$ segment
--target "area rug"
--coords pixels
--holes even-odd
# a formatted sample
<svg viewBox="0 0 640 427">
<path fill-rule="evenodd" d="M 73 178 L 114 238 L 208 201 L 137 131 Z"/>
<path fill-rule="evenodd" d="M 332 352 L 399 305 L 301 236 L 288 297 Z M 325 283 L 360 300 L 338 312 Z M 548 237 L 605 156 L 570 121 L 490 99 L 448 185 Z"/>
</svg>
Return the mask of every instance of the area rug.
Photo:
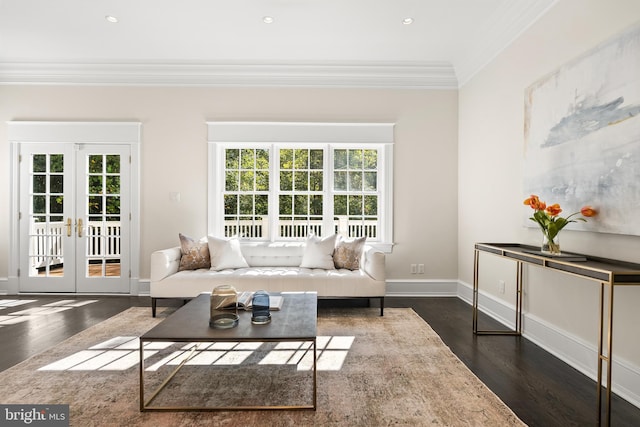
<svg viewBox="0 0 640 427">
<path fill-rule="evenodd" d="M 167 426 L 236 425 L 259 426 L 386 426 L 393 425 L 434 426 L 520 426 L 524 425 L 506 405 L 483 384 L 449 349 L 432 329 L 412 309 L 388 308 L 380 318 L 378 309 L 359 308 L 343 309 L 320 309 L 318 317 L 318 388 L 317 411 L 139 412 L 139 370 L 136 338 L 161 321 L 166 312 L 153 319 L 148 308 L 131 308 L 70 338 L 49 350 L 0 373 L 0 404 L 69 404 L 71 426 L 111 426 L 134 425 Z M 309 353 L 303 346 L 270 344 L 256 347 L 220 343 L 198 347 L 195 355 L 158 396 L 154 404 L 210 404 L 226 398 L 229 404 L 248 401 L 257 404 L 306 403 L 312 398 Z M 153 389 L 190 349 L 183 344 L 164 344 L 149 349 L 145 359 L 146 387 Z"/>
</svg>

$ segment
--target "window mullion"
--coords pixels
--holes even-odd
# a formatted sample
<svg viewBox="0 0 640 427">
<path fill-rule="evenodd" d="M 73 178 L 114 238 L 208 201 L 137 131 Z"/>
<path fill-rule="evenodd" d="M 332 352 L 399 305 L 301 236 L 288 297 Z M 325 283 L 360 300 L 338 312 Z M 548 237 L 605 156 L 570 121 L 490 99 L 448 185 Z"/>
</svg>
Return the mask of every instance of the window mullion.
<svg viewBox="0 0 640 427">
<path fill-rule="evenodd" d="M 270 230 L 269 237 L 269 241 L 275 241 L 280 239 L 279 216 L 280 175 L 279 173 L 280 165 L 280 146 L 276 144 L 272 144 L 270 147 L 270 160 L 269 164 L 270 176 L 269 207 Z"/>
<path fill-rule="evenodd" d="M 323 165 L 323 229 L 328 231 L 324 234 L 334 234 L 335 232 L 334 222 L 333 193 L 333 153 L 331 144 L 327 144 L 324 148 L 324 153 L 323 157 L 325 161 Z"/>
</svg>

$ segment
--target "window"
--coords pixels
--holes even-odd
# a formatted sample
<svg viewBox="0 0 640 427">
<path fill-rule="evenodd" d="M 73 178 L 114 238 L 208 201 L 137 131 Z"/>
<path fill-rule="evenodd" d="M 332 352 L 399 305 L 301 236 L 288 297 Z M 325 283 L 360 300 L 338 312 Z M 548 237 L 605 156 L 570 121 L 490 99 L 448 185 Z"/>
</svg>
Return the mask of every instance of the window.
<svg viewBox="0 0 640 427">
<path fill-rule="evenodd" d="M 325 197 L 324 190 L 324 179 L 325 173 L 324 150 L 317 148 L 280 148 L 277 167 L 279 180 L 277 213 L 278 219 L 278 225 L 276 239 L 296 238 L 307 235 L 312 232 L 317 235 L 321 236 L 325 234 L 323 228 L 323 210 Z"/>
<path fill-rule="evenodd" d="M 269 200 L 269 180 L 270 170 L 269 153 L 267 149 L 246 148 L 240 149 L 230 148 L 225 150 L 224 163 L 224 190 L 223 194 L 224 212 L 224 236 L 239 235 L 251 238 L 262 238 L 269 235 L 268 230 Z"/>
<path fill-rule="evenodd" d="M 351 237 L 359 237 L 366 236 L 371 240 L 376 240 L 378 236 L 378 204 L 380 199 L 378 192 L 378 150 L 369 148 L 370 149 L 337 149 L 333 150 L 334 163 L 333 168 L 333 207 L 334 219 L 338 224 L 337 233 Z"/>
<path fill-rule="evenodd" d="M 367 236 L 369 242 L 383 245 L 392 243 L 391 181 L 392 147 L 392 125 L 382 125 L 249 123 L 209 122 L 210 213 L 209 218 L 210 233 L 229 237 L 237 234 L 245 240 L 270 241 L 301 240 L 311 233 L 321 236 L 337 233 L 349 238 Z M 359 131 L 372 129 L 384 132 L 385 138 L 373 137 L 369 142 Z M 325 131 L 324 138 L 318 138 L 318 127 Z M 264 132 L 273 140 L 264 142 Z"/>
</svg>

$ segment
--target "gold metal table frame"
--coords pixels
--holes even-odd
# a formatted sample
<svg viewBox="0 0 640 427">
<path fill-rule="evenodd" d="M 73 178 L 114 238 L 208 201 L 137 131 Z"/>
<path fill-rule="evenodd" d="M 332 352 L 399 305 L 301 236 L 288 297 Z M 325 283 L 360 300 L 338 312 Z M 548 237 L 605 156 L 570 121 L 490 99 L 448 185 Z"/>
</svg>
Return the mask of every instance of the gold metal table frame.
<svg viewBox="0 0 640 427">
<path fill-rule="evenodd" d="M 611 399 L 613 344 L 614 291 L 616 286 L 640 285 L 640 264 L 583 255 L 586 261 L 571 261 L 541 253 L 537 247 L 513 243 L 476 243 L 474 249 L 473 310 L 473 333 L 477 335 L 505 335 L 518 336 L 522 335 L 522 322 L 523 272 L 525 263 L 595 281 L 600 283 L 599 310 L 598 362 L 597 373 L 597 397 L 598 425 L 611 425 Z M 510 330 L 482 330 L 478 329 L 479 265 L 481 251 L 483 252 L 516 261 L 516 312 L 515 327 Z M 602 415 L 603 363 L 606 363 L 606 388 L 604 421 Z M 608 307 L 605 303 L 605 292 L 608 292 Z M 604 349 L 606 341 L 606 354 Z"/>
<path fill-rule="evenodd" d="M 158 387 L 147 400 L 145 398 L 144 373 L 144 344 L 151 341 L 146 341 L 140 340 L 140 411 L 167 412 L 190 411 L 236 411 L 259 410 L 300 410 L 305 409 L 312 410 L 316 410 L 317 406 L 317 347 L 316 338 L 308 340 L 312 343 L 304 352 L 302 359 L 312 347 L 313 351 L 313 388 L 312 403 L 308 405 L 262 405 L 244 406 L 240 405 L 236 406 L 151 406 L 154 400 L 180 370 L 194 355 L 197 348 L 197 344 L 192 346 L 190 354 L 185 358 L 181 362 Z M 295 340 L 297 342 L 306 342 L 307 340 Z M 279 340 L 276 342 L 283 342 L 287 340 Z M 265 340 L 261 342 L 269 342 Z"/>
<path fill-rule="evenodd" d="M 168 412 L 173 411 L 217 411 L 260 410 L 316 410 L 317 406 L 317 294 L 313 292 L 284 294 L 284 301 L 282 309 L 272 312 L 272 321 L 267 325 L 252 326 L 250 319 L 251 312 L 239 311 L 240 320 L 237 327 L 229 329 L 211 329 L 208 324 L 210 303 L 210 294 L 201 294 L 140 337 L 139 342 L 140 363 L 139 368 L 139 387 L 140 411 Z M 311 404 L 287 405 L 189 406 L 153 406 L 153 401 L 194 354 L 197 346 L 193 346 L 190 353 L 169 375 L 147 399 L 145 395 L 145 363 L 144 350 L 145 344 L 152 342 L 200 343 L 219 342 L 307 342 L 311 343 L 305 350 L 303 357 L 311 350 L 313 351 L 312 400 Z"/>
</svg>

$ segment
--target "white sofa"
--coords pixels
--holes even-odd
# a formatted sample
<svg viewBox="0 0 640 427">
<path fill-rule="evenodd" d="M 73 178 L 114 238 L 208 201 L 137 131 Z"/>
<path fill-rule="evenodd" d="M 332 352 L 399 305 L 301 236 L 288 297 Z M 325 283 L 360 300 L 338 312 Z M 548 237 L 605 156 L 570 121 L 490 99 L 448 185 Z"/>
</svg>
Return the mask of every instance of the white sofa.
<svg viewBox="0 0 640 427">
<path fill-rule="evenodd" d="M 193 298 L 203 292 L 210 292 L 215 287 L 222 284 L 232 285 L 239 291 L 248 291 L 265 290 L 269 292 L 308 291 L 317 291 L 318 298 L 335 299 L 368 298 L 380 298 L 380 315 L 383 315 L 385 290 L 385 253 L 366 245 L 360 260 L 360 270 L 303 268 L 299 267 L 304 254 L 304 242 L 288 242 L 286 243 L 244 243 L 240 249 L 249 267 L 243 268 L 217 270 L 203 269 L 178 271 L 182 251 L 179 246 L 153 252 L 151 256 L 150 287 L 150 295 L 152 299 L 152 316 L 156 315 L 157 300 L 161 298 L 188 299 Z"/>
</svg>

